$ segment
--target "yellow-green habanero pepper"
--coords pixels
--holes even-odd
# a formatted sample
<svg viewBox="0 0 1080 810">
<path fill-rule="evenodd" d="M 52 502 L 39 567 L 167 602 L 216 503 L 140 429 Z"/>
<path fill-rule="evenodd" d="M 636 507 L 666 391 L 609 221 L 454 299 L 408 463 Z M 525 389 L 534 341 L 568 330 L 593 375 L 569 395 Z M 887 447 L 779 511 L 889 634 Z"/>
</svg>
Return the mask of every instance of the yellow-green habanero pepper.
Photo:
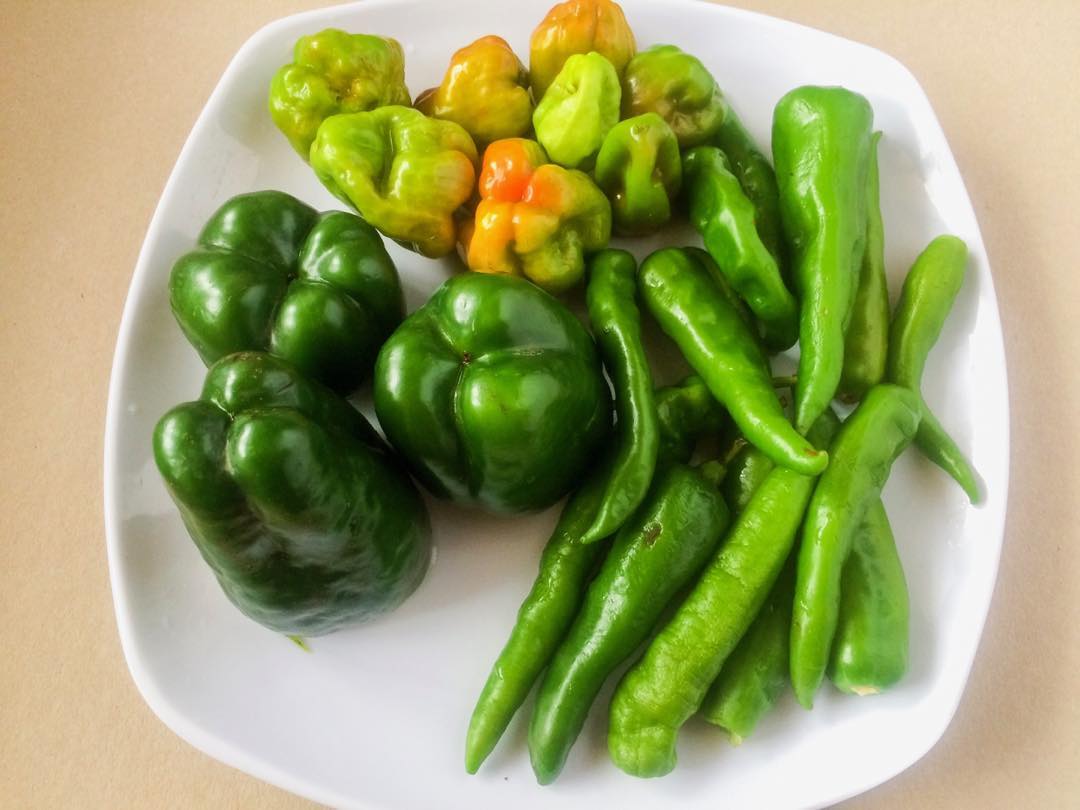
<svg viewBox="0 0 1080 810">
<path fill-rule="evenodd" d="M 488 143 L 500 139 L 526 135 L 530 127 L 533 109 L 528 72 L 504 39 L 490 35 L 481 38 L 457 51 L 452 58 L 441 85 L 423 92 L 415 100 L 415 107 L 427 115 L 459 123 L 479 143 Z"/>
<path fill-rule="evenodd" d="M 390 238 L 427 257 L 441 257 L 454 250 L 457 229 L 452 215 L 471 197 L 476 177 L 477 152 L 471 137 L 461 126 L 451 121 L 429 118 L 413 108 L 389 105 L 369 112 L 332 116 L 321 124 L 311 150 L 310 163 L 323 184 L 336 196 L 354 207 L 368 222 Z"/>
<path fill-rule="evenodd" d="M 622 82 L 622 117 L 627 118 L 653 111 L 665 119 L 675 134 L 682 149 L 704 143 L 716 135 L 725 119 L 727 104 L 713 76 L 697 58 L 672 45 L 657 45 L 637 54 L 628 64 Z"/>
<path fill-rule="evenodd" d="M 337 29 L 328 29 L 299 39 L 294 46 L 294 61 L 280 68 L 272 79 L 269 96 L 269 109 L 275 123 L 302 157 L 308 159 L 310 147 L 322 122 L 331 115 L 367 111 L 384 105 L 409 105 L 410 97 L 404 78 L 404 55 L 400 44 L 394 39 L 364 34 L 350 34 Z"/>
<path fill-rule="evenodd" d="M 569 168 L 591 165 L 605 137 L 619 120 L 620 88 L 618 76 L 612 64 L 598 52 L 570 56 L 533 113 L 533 123 L 537 139 L 547 152 L 552 161 Z"/>
<path fill-rule="evenodd" d="M 635 40 L 621 7 L 610 0 L 570 0 L 553 6 L 544 19 L 533 32 L 530 42 L 530 74 L 534 96 L 537 101 L 542 98 L 569 56 L 594 51 L 608 58 L 620 76 L 636 50 Z"/>
</svg>

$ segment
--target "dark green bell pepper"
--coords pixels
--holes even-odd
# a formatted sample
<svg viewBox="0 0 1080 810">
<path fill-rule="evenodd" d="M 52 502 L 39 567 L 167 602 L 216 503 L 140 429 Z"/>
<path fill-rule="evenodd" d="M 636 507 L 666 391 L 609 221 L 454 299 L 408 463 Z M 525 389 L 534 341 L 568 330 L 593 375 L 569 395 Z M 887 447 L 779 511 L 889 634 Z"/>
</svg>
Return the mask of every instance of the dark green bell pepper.
<svg viewBox="0 0 1080 810">
<path fill-rule="evenodd" d="M 514 276 L 468 273 L 447 280 L 424 306 L 408 317 L 382 348 L 376 364 L 374 394 L 376 413 L 388 439 L 409 463 L 413 474 L 434 494 L 503 514 L 545 509 L 568 492 L 594 459 L 611 425 L 611 401 L 595 346 L 584 327 L 563 304 L 531 283 Z"/>
<path fill-rule="evenodd" d="M 175 406 L 158 422 L 153 439 L 155 462 L 191 536 L 230 600 L 248 617 L 277 632 L 294 635 L 320 635 L 393 608 L 413 592 L 424 576 L 430 557 L 430 525 L 426 508 L 415 487 L 363 416 L 328 389 L 308 379 L 284 361 L 265 353 L 232 354 L 210 367 L 200 400 Z"/>
<path fill-rule="evenodd" d="M 173 267 L 170 279 L 170 306 L 182 330 L 207 365 L 237 351 L 266 350 L 284 358 L 306 374 L 345 394 L 354 389 L 370 374 L 379 347 L 404 316 L 404 299 L 398 275 L 377 231 L 357 216 L 339 211 L 320 213 L 290 195 L 276 191 L 264 191 L 232 197 L 210 218 L 199 237 L 197 249 L 182 256 Z"/>
</svg>

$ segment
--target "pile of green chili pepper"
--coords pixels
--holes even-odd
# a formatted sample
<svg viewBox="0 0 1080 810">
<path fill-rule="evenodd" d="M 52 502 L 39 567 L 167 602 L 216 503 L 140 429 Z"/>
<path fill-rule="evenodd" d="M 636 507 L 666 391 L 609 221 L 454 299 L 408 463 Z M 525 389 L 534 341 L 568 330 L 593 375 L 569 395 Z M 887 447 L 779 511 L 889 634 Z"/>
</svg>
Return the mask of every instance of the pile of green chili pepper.
<svg viewBox="0 0 1080 810">
<path fill-rule="evenodd" d="M 194 540 L 228 597 L 253 620 L 298 640 L 392 609 L 417 587 L 427 568 L 431 521 L 416 486 L 465 506 L 512 516 L 564 503 L 516 622 L 480 693 L 466 736 L 465 769 L 475 774 L 535 688 L 526 737 L 533 770 L 542 785 L 557 779 L 603 686 L 627 664 L 610 697 L 608 747 L 614 765 L 633 776 L 659 776 L 674 768 L 679 729 L 696 712 L 741 743 L 790 686 L 807 709 L 826 679 L 842 692 L 867 696 L 895 686 L 908 668 L 909 595 L 883 495 L 893 462 L 911 443 L 956 481 L 973 504 L 981 497 L 978 475 L 921 396 L 923 368 L 962 285 L 968 251 L 959 237 L 940 235 L 916 258 L 891 309 L 878 157 L 888 146 L 867 98 L 842 87 L 798 86 L 775 104 L 770 152 L 755 141 L 703 61 L 671 44 L 640 50 L 624 13 L 612 0 L 568 0 L 553 7 L 532 35 L 527 66 L 500 36 L 486 35 L 454 52 L 441 83 L 413 98 L 404 80 L 404 49 L 391 38 L 329 30 L 303 37 L 270 84 L 269 113 L 292 147 L 350 212 L 319 212 L 284 192 L 260 191 L 230 199 L 209 219 L 192 250 L 176 259 L 169 301 L 180 328 L 210 369 L 201 396 L 166 413 L 153 436 L 156 462 Z M 428 258 L 458 255 L 463 268 L 409 315 L 384 236 Z M 610 239 L 656 234 L 676 217 L 690 222 L 704 246 L 669 245 L 639 260 Z M 646 337 L 655 326 L 691 371 L 676 384 L 658 385 L 660 366 Z M 343 398 L 369 381 L 383 437 Z M 774 377 L 773 359 L 798 343 L 798 374 Z M 583 292 L 587 320 L 555 297 Z"/>
</svg>

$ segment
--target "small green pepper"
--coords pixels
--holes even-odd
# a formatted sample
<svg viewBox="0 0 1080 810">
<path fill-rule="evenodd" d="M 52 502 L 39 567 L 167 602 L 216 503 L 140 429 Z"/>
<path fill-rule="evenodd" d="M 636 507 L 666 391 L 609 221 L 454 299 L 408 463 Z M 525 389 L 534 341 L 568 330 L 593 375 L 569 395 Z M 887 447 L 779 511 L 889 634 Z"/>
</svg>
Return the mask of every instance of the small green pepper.
<svg viewBox="0 0 1080 810">
<path fill-rule="evenodd" d="M 765 603 L 744 636 L 723 664 L 719 674 L 702 703 L 700 712 L 706 721 L 726 730 L 732 745 L 738 745 L 751 735 L 761 718 L 771 710 L 788 682 L 788 659 L 790 627 L 795 578 L 795 557 L 790 555 Z"/>
<path fill-rule="evenodd" d="M 867 215 L 865 249 L 858 284 L 855 291 L 850 321 L 845 339 L 844 362 L 838 392 L 839 398 L 847 402 L 856 402 L 873 386 L 884 379 L 888 349 L 889 312 L 889 300 L 884 251 L 884 230 L 880 206 L 878 148 L 881 132 L 872 135 L 867 187 Z"/>
<path fill-rule="evenodd" d="M 896 684 L 906 671 L 908 658 L 909 598 L 905 577 L 884 505 L 879 499 L 869 506 L 853 538 L 851 551 L 843 568 L 837 628 L 830 655 L 829 678 L 839 690 L 859 695 L 875 694 Z"/>
<path fill-rule="evenodd" d="M 607 194 L 612 203 L 614 225 L 617 232 L 629 235 L 640 235 L 654 232 L 670 220 L 673 200 L 681 185 L 682 169 L 678 144 L 672 131 L 665 121 L 654 113 L 647 113 L 620 122 L 608 132 L 598 153 L 594 173 L 597 183 Z"/>
<path fill-rule="evenodd" d="M 816 480 L 784 468 L 776 468 L 762 481 L 695 586 L 665 626 L 654 637 L 640 660 L 625 674 L 616 689 L 610 707 L 608 745 L 613 762 L 626 773 L 644 778 L 670 773 L 675 764 L 675 745 L 679 729 L 700 705 L 726 659 L 753 622 L 788 558 Z M 809 434 L 816 446 L 827 447 L 836 425 L 833 418 L 823 415 Z"/>
<path fill-rule="evenodd" d="M 475 773 L 494 748 L 563 638 L 580 607 L 588 579 L 608 547 L 606 543 L 581 544 L 580 539 L 593 520 L 604 492 L 605 476 L 593 475 L 568 501 L 551 536 L 542 553 L 537 578 L 520 608 L 510 637 L 494 664 L 472 714 L 467 734 L 465 760 L 467 773 Z"/>
<path fill-rule="evenodd" d="M 657 477 L 643 506 L 619 532 L 598 576 L 589 587 L 582 609 L 555 655 L 541 685 L 529 730 L 529 749 L 534 772 L 542 785 L 555 780 L 605 679 L 646 638 L 671 599 L 702 569 L 728 524 L 728 511 L 716 488 L 692 468 L 675 464 L 666 466 Z"/>
<path fill-rule="evenodd" d="M 756 209 L 743 190 L 724 155 L 717 147 L 701 146 L 685 152 L 683 159 L 690 219 L 697 231 L 702 235 L 705 247 L 732 286 L 747 303 L 761 325 L 762 339 L 766 347 L 774 352 L 792 347 L 798 335 L 798 303 L 785 285 L 776 262 L 761 239 L 756 226 Z"/>
<path fill-rule="evenodd" d="M 808 710 L 825 673 L 836 628 L 840 600 L 841 576 L 853 539 L 866 511 L 879 497 L 894 461 L 915 436 L 920 420 L 919 399 L 910 391 L 895 385 L 881 384 L 871 389 L 843 425 L 831 449 L 833 462 L 822 476 L 808 507 L 799 555 L 790 647 L 790 675 L 797 699 Z"/>
<path fill-rule="evenodd" d="M 919 396 L 922 419 L 915 442 L 927 457 L 950 475 L 963 489 L 973 504 L 981 499 L 977 474 L 960 449 L 931 412 L 921 394 L 921 381 L 928 354 L 939 337 L 946 318 L 962 285 L 967 259 L 967 249 L 963 241 L 954 236 L 944 235 L 933 240 L 916 260 L 905 280 L 890 330 L 887 375 L 889 380 L 912 390 Z"/>
<path fill-rule="evenodd" d="M 277 632 L 294 635 L 320 635 L 393 608 L 413 592 L 423 577 L 430 558 L 430 522 L 421 496 L 363 416 L 330 390 L 304 377 L 287 362 L 267 354 L 251 352 L 228 355 L 209 369 L 200 399 L 174 407 L 156 424 L 153 441 L 155 462 L 192 538 L 230 600 L 248 617 Z"/>
<path fill-rule="evenodd" d="M 311 147 L 310 162 L 321 182 L 337 197 L 355 208 L 368 222 L 390 238 L 427 257 L 442 257 L 455 249 L 456 229 L 453 214 L 472 196 L 476 180 L 477 151 L 469 134 L 455 122 L 426 117 L 415 109 L 399 106 L 384 106 L 369 112 L 332 116 L 323 122 Z"/>
<path fill-rule="evenodd" d="M 529 74 L 506 41 L 497 36 L 488 35 L 480 38 L 455 52 L 441 84 L 422 93 L 416 98 L 414 106 L 427 115 L 456 122 L 466 130 L 477 144 L 486 144 L 500 139 L 524 136 L 530 128 L 533 104 L 529 89 Z"/>
<path fill-rule="evenodd" d="M 365 111 L 388 105 L 409 105 L 410 97 L 404 78 L 404 55 L 401 45 L 394 39 L 364 34 L 350 34 L 337 29 L 327 29 L 316 34 L 298 38 L 294 48 L 294 61 L 278 70 L 271 82 L 269 106 L 273 121 L 303 158 L 308 159 L 311 145 L 322 122 L 332 115 Z"/>
<path fill-rule="evenodd" d="M 289 361 L 305 374 L 347 395 L 370 375 L 379 348 L 404 316 L 404 299 L 397 272 L 376 231 L 359 217 L 339 210 L 321 214 L 285 192 L 263 191 L 231 197 L 214 214 L 201 231 L 197 249 L 182 256 L 172 268 L 169 285 L 171 308 L 184 333 L 207 365 L 231 353 L 246 350 L 266 350 Z"/>
<path fill-rule="evenodd" d="M 698 375 L 690 375 L 677 384 L 656 390 L 655 401 L 658 419 L 660 441 L 657 465 L 671 461 L 689 462 L 699 439 L 709 435 L 720 435 L 727 422 L 726 414 Z"/>
<path fill-rule="evenodd" d="M 537 139 L 552 161 L 568 168 L 588 167 L 592 164 L 606 136 L 619 120 L 620 85 L 615 69 L 609 61 L 597 52 L 571 55 L 533 112 L 533 124 Z"/>
<path fill-rule="evenodd" d="M 777 262 L 786 283 L 791 287 L 792 281 L 788 276 L 789 269 L 783 237 L 778 187 L 775 173 L 769 161 L 759 149 L 733 108 L 728 106 L 721 126 L 717 132 L 713 141 L 729 159 L 732 171 L 739 180 L 744 192 L 754 206 L 756 227 L 761 240 Z"/>
<path fill-rule="evenodd" d="M 796 432 L 785 417 L 773 387 L 768 365 L 753 335 L 692 253 L 673 248 L 653 252 L 642 264 L 639 271 L 639 294 L 662 330 L 675 341 L 692 367 L 702 378 L 714 396 L 722 403 L 745 436 L 778 464 L 808 475 L 820 474 L 828 463 L 828 456 Z"/>
<path fill-rule="evenodd" d="M 653 111 L 665 119 L 675 134 L 680 147 L 684 149 L 707 142 L 721 128 L 727 109 L 726 102 L 714 78 L 698 59 L 673 45 L 656 45 L 636 54 L 630 61 L 623 76 L 622 117 L 629 118 Z"/>
<path fill-rule="evenodd" d="M 804 86 L 791 91 L 780 100 L 774 111 L 772 140 L 784 232 L 792 249 L 794 275 L 801 301 L 799 370 L 796 391 L 796 427 L 804 432 L 832 401 L 840 381 L 844 359 L 844 340 L 866 237 L 866 184 L 873 114 L 867 99 L 843 88 Z"/>
<path fill-rule="evenodd" d="M 590 319 L 603 361 L 614 386 L 616 415 L 616 448 L 607 485 L 594 521 L 581 538 L 582 543 L 589 544 L 611 535 L 631 516 L 646 496 L 655 470 L 659 445 L 659 426 L 650 369 L 642 342 L 640 317 L 636 304 L 636 260 L 627 251 L 607 249 L 592 258 L 586 297 Z"/>
</svg>

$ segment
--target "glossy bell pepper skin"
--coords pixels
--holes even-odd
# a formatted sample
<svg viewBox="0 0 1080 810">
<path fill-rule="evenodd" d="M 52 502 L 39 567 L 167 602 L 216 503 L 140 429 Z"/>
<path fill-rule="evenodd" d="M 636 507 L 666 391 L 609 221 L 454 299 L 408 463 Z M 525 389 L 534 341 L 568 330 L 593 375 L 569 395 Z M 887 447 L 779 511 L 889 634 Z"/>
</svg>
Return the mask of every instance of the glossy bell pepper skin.
<svg viewBox="0 0 1080 810">
<path fill-rule="evenodd" d="M 622 118 L 628 118 L 650 112 L 656 113 L 666 120 L 683 149 L 705 143 L 715 135 L 723 123 L 727 106 L 723 96 L 714 78 L 697 58 L 672 45 L 656 45 L 635 55 L 627 66 L 622 82 Z"/>
<path fill-rule="evenodd" d="M 867 511 L 879 498 L 894 461 L 913 439 L 920 423 L 919 400 L 915 393 L 895 385 L 881 384 L 871 389 L 843 425 L 830 450 L 833 461 L 820 480 L 808 505 L 798 557 L 797 577 L 790 642 L 790 676 L 797 699 L 807 709 L 811 708 L 814 696 L 825 675 L 837 625 L 841 594 L 841 576 L 854 539 Z"/>
<path fill-rule="evenodd" d="M 796 427 L 805 432 L 834 398 L 840 381 L 844 359 L 844 338 L 849 320 L 865 244 L 867 203 L 866 194 L 873 112 L 865 97 L 840 87 L 803 86 L 790 91 L 778 103 L 774 111 L 772 139 L 784 231 L 792 250 L 793 272 L 800 300 L 800 352 L 796 398 Z"/>
<path fill-rule="evenodd" d="M 576 285 L 584 276 L 586 254 L 602 249 L 609 241 L 611 230 L 611 208 L 603 193 L 584 173 L 547 163 L 544 151 L 536 142 L 523 139 L 509 139 L 492 143 L 485 151 L 479 185 L 480 199 L 472 224 L 465 233 L 463 241 L 468 267 L 478 272 L 524 276 L 550 293 L 558 294 Z"/>
<path fill-rule="evenodd" d="M 416 98 L 414 106 L 428 116 L 453 121 L 462 126 L 479 145 L 501 139 L 524 136 L 530 128 L 533 110 L 527 70 L 502 37 L 488 35 L 477 40 L 454 53 L 440 86 L 425 91 Z"/>
<path fill-rule="evenodd" d="M 219 360 L 208 372 L 200 400 L 173 407 L 157 424 L 153 440 L 155 462 L 190 534 L 229 599 L 247 616 L 278 633 L 303 636 L 324 634 L 394 608 L 418 587 L 430 559 L 430 526 L 426 508 L 415 487 L 364 418 L 346 402 L 278 358 L 262 353 L 238 353 Z"/>
<path fill-rule="evenodd" d="M 807 439 L 796 432 L 785 416 L 773 387 L 767 362 L 751 332 L 692 253 L 674 248 L 667 248 L 655 252 L 645 259 L 639 270 L 639 293 L 645 306 L 665 333 L 674 340 L 691 366 L 703 379 L 715 398 L 723 404 L 746 438 L 778 464 L 807 475 L 819 475 L 828 463 L 828 454 L 816 449 Z"/>
<path fill-rule="evenodd" d="M 376 364 L 374 388 L 375 410 L 388 439 L 407 461 L 413 473 L 434 494 L 499 513 L 512 514 L 549 507 L 579 481 L 612 425 L 610 397 L 593 341 L 579 321 L 560 302 L 527 281 L 509 276 L 468 273 L 449 279 L 425 305 L 408 317 L 383 346 Z"/>
<path fill-rule="evenodd" d="M 774 353 L 790 348 L 797 340 L 799 309 L 795 298 L 785 285 L 776 261 L 761 239 L 756 226 L 756 210 L 750 199 L 745 195 L 724 154 L 717 147 L 701 146 L 689 150 L 682 156 L 690 220 L 702 237 L 707 250 L 731 285 L 747 303 L 760 325 L 762 343 Z"/>
<path fill-rule="evenodd" d="M 451 121 L 430 118 L 407 106 L 384 106 L 369 112 L 333 116 L 322 123 L 311 148 L 310 162 L 321 182 L 337 197 L 356 209 L 364 219 L 390 238 L 427 257 L 442 257 L 454 250 L 456 242 L 456 224 L 452 215 L 471 197 L 476 179 L 477 152 L 472 139 L 462 127 Z"/>
<path fill-rule="evenodd" d="M 271 118 L 302 157 L 308 159 L 311 145 L 322 122 L 331 115 L 367 111 L 381 106 L 411 104 L 404 76 L 404 55 L 400 44 L 394 39 L 364 34 L 350 34 L 337 29 L 327 29 L 316 34 L 302 37 L 295 44 L 293 62 L 280 68 L 272 79 L 269 97 Z"/>
<path fill-rule="evenodd" d="M 602 567 L 590 585 L 579 614 L 555 654 L 539 689 L 528 737 L 531 762 L 539 784 L 548 784 L 558 776 L 604 681 L 646 639 L 672 598 L 700 572 L 729 524 L 729 512 L 714 485 L 695 469 L 674 463 L 661 470 L 640 510 L 618 532 Z"/>
<path fill-rule="evenodd" d="M 673 201 L 682 184 L 682 163 L 677 140 L 667 123 L 656 113 L 647 113 L 619 122 L 609 131 L 602 144 L 596 160 L 593 176 L 612 202 L 614 230 L 624 235 L 642 235 L 654 232 L 670 221 Z"/>
<path fill-rule="evenodd" d="M 570 55 L 597 52 L 609 61 L 620 76 L 636 49 L 635 40 L 621 7 L 610 0 L 570 0 L 553 6 L 531 35 L 530 46 L 530 73 L 534 98 L 540 101 Z"/>
<path fill-rule="evenodd" d="M 618 76 L 612 64 L 598 52 L 571 55 L 538 104 L 533 115 L 533 124 L 538 142 L 543 146 L 552 161 L 568 168 L 590 167 L 606 136 L 619 120 L 619 112 L 621 91 Z"/>
<path fill-rule="evenodd" d="M 743 190 L 754 206 L 756 227 L 761 240 L 777 262 L 786 284 L 793 288 L 786 248 L 783 237 L 778 188 L 775 172 L 769 160 L 761 151 L 733 108 L 728 105 L 721 125 L 712 141 L 725 155 L 730 163 L 732 171 L 739 180 Z"/>
<path fill-rule="evenodd" d="M 236 351 L 265 350 L 284 358 L 305 374 L 342 393 L 349 393 L 370 375 L 378 349 L 404 316 L 404 301 L 398 274 L 377 232 L 359 217 L 340 211 L 320 213 L 287 194 L 275 191 L 261 191 L 234 197 L 223 204 L 202 229 L 197 248 L 181 257 L 172 268 L 169 287 L 171 308 L 181 328 L 207 365 Z"/>
</svg>

